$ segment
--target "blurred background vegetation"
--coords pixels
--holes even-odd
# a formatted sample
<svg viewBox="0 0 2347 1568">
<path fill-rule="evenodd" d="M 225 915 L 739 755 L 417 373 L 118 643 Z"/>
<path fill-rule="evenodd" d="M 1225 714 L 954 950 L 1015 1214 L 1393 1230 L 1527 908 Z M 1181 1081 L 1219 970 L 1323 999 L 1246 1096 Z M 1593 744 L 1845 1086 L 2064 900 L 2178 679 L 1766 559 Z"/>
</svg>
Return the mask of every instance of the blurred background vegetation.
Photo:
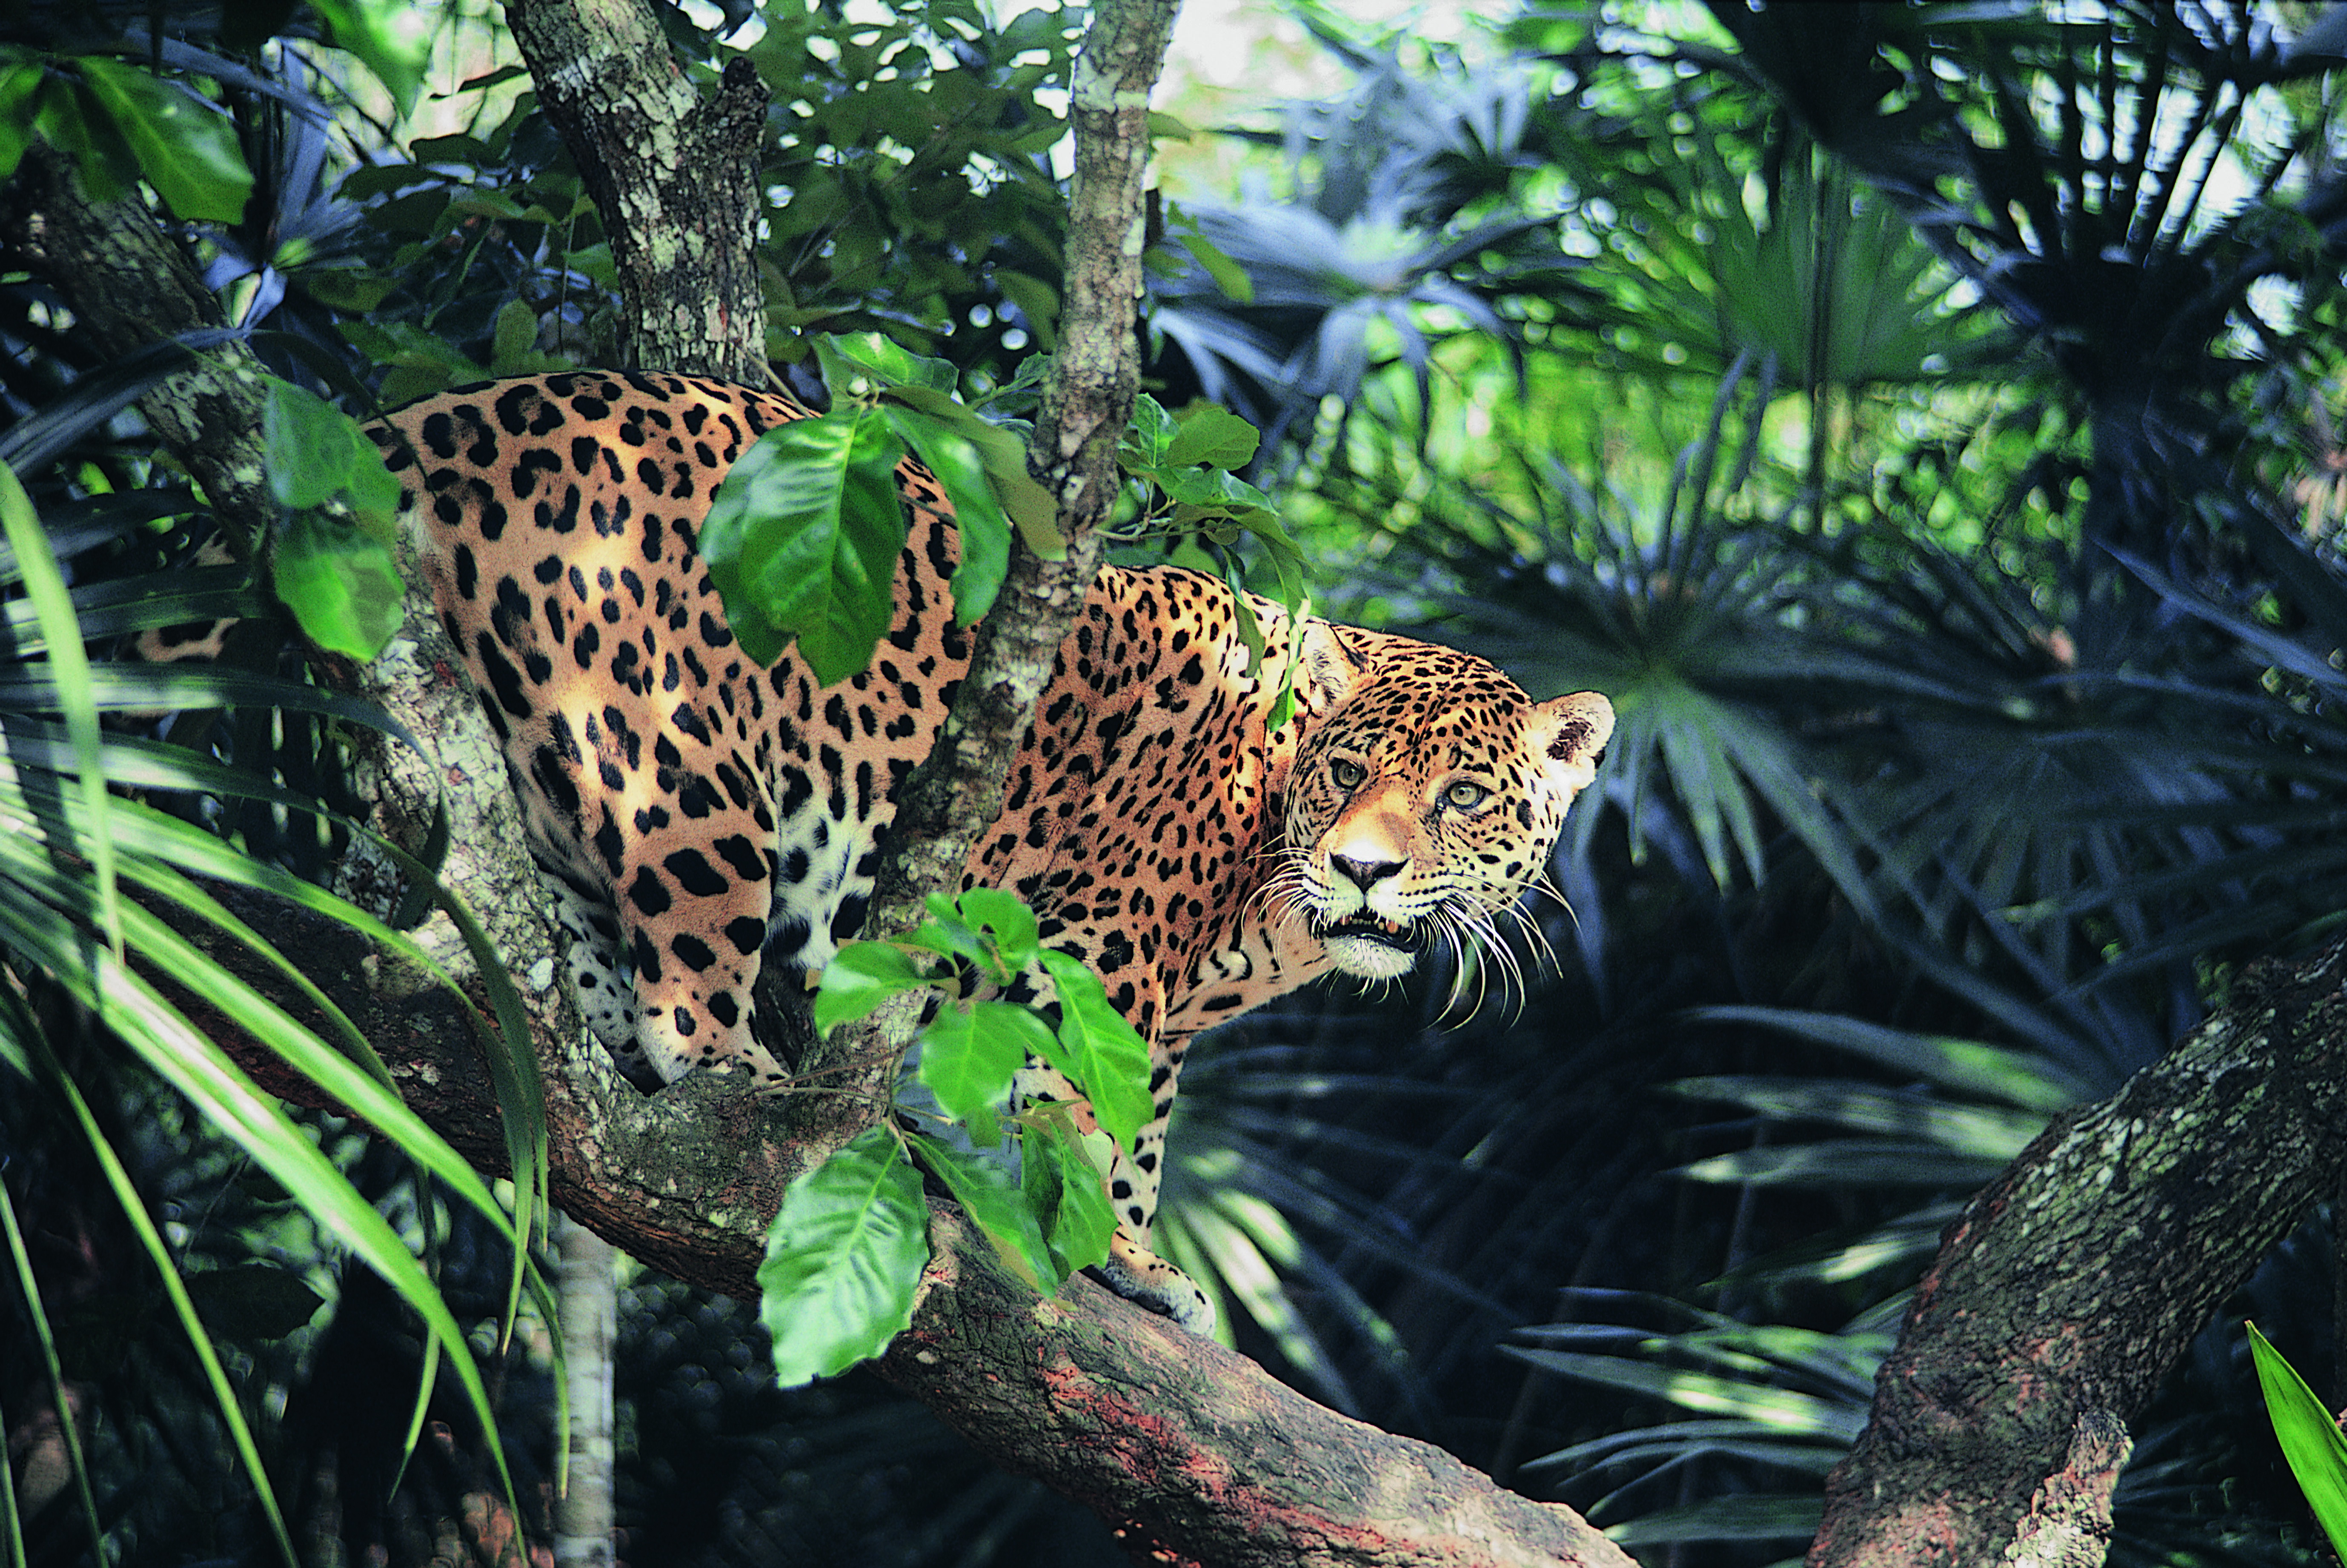
<svg viewBox="0 0 2347 1568">
<path fill-rule="evenodd" d="M 1393 19 L 1298 1 L 1186 22 L 1145 330 L 1156 396 L 1224 402 L 1266 431 L 1257 469 L 1311 559 L 1318 610 L 1474 647 L 1546 693 L 1605 689 L 1622 727 L 1531 919 L 1521 971 L 1427 976 L 1390 997 L 1316 990 L 1234 1024 L 1194 1064 L 1174 1137 L 1162 1245 L 1217 1291 L 1237 1345 L 1319 1399 L 1584 1510 L 1651 1563 L 1745 1565 L 1797 1558 L 1939 1227 L 2055 1113 L 2106 1094 L 2223 1002 L 2241 964 L 2328 934 L 2347 902 L 2347 680 L 2340 259 L 2347 198 L 2332 70 L 2347 33 L 2321 6 L 2280 4 L 1506 5 Z M 13 1266 L 0 1271 L 0 1518 L 36 1563 L 224 1561 L 270 1554 L 275 1524 L 233 1448 L 241 1428 L 303 1561 L 482 1561 L 510 1520 L 477 1410 L 429 1357 L 414 1281 L 388 1288 L 316 1196 L 91 1017 L 99 968 L 67 962 L 103 909 L 37 858 L 5 865 L 0 1168 Z M 240 216 L 174 225 L 265 361 L 320 389 L 345 372 L 386 404 L 479 375 L 599 361 L 612 279 L 595 216 L 487 6 L 454 4 L 408 36 L 355 1 L 312 10 L 36 7 L 5 43 L 0 107 L 46 94 L 36 133 L 128 187 L 143 170 L 108 120 L 108 52 L 215 105 L 255 181 Z M 825 4 L 664 12 L 676 55 L 702 81 L 744 50 L 772 88 L 765 258 L 772 357 L 801 365 L 806 334 L 878 328 L 992 387 L 1053 341 L 1064 77 L 1079 12 Z M 618 1338 L 620 1553 L 628 1563 L 1113 1563 L 1122 1552 L 1074 1505 L 987 1468 L 921 1410 L 866 1377 L 776 1393 L 752 1309 L 630 1270 Z M 0 451 L 37 507 L 95 655 L 140 629 L 259 603 L 237 577 L 185 571 L 201 507 L 100 383 L 109 368 L 35 277 L 0 270 Z M 2323 1561 L 2267 1432 L 2237 1324 L 2253 1315 L 2335 1406 L 2330 1233 L 2315 1223 L 2276 1252 L 2174 1371 L 2120 1484 L 2115 1562 Z M 313 877 L 347 842 L 334 725 L 276 687 L 221 687 L 191 722 L 136 717 L 188 702 L 156 674 L 99 670 L 108 769 L 269 876 Z M 542 1318 L 500 1344 L 511 1237 L 417 1153 L 312 1115 L 288 1124 L 411 1248 L 476 1348 L 525 1525 L 539 1531 L 557 1421 Z M 29 820 L 63 830 L 72 775 L 22 549 L 11 553 L 0 713 Z M 256 641 L 250 679 L 298 683 L 301 664 Z M 61 1457 L 68 1425 L 91 1456 L 85 1492 Z"/>
</svg>

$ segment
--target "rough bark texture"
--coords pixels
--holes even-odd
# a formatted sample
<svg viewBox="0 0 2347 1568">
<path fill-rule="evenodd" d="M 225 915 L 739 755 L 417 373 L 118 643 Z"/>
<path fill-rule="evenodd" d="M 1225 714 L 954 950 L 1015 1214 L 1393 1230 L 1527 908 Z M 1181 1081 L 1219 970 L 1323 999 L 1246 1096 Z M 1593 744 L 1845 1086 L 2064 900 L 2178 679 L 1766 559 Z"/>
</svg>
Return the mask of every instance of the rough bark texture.
<svg viewBox="0 0 2347 1568">
<path fill-rule="evenodd" d="M 2347 944 L 2291 966 L 2260 965 L 2243 979 L 2235 1000 L 2170 1055 L 2138 1073 L 2117 1095 L 2049 1128 L 1952 1226 L 1880 1375 L 1869 1427 L 1829 1481 L 1824 1522 L 1809 1560 L 1814 1566 L 2100 1562 L 2111 1489 L 2127 1446 L 2124 1423 L 2143 1407 L 2185 1343 L 2262 1255 L 2333 1187 L 2347 1145 Z"/>
<path fill-rule="evenodd" d="M 877 934 L 905 931 L 918 923 L 928 893 L 957 891 L 970 847 L 1000 811 L 1016 748 L 1103 552 L 1098 531 L 1121 483 L 1114 452 L 1138 393 L 1140 369 L 1134 318 L 1142 283 L 1143 183 L 1150 150 L 1146 109 L 1169 40 L 1177 0 L 1114 0 L 1095 5 L 1073 73 L 1070 113 L 1076 138 L 1061 343 L 1045 389 L 1028 463 L 1036 478 L 1057 500 L 1065 556 L 1040 560 L 1015 537 L 1010 573 L 977 637 L 972 660 L 929 760 L 907 780 L 887 855 L 878 869 L 866 929 Z M 881 1045 L 904 1044 L 917 1021 L 918 998 L 908 993 L 822 1048 L 811 1064 L 835 1067 L 846 1057 L 876 1064 L 839 1077 L 843 1088 L 876 1088 L 894 1059 Z"/>
<path fill-rule="evenodd" d="M 729 63 L 717 93 L 703 100 L 675 63 L 652 9 L 641 0 L 508 0 L 506 15 L 548 117 L 561 135 L 601 216 L 621 285 L 620 360 L 630 366 L 705 374 L 753 385 L 767 384 L 763 302 L 753 243 L 761 199 L 759 144 L 768 100 L 755 70 L 744 56 Z"/>
<path fill-rule="evenodd" d="M 1007 1273 L 954 1209 L 933 1204 L 932 1234 L 941 1245 L 914 1323 L 881 1360 L 882 1374 L 934 1403 L 942 1392 L 959 1409 L 996 1412 L 963 1430 L 1005 1467 L 1037 1475 L 1039 1455 L 1051 1455 L 1050 1482 L 1109 1519 L 1137 1563 L 1274 1568 L 1294 1565 L 1603 1564 L 1629 1568 L 1631 1558 L 1567 1509 L 1524 1500 L 1431 1445 L 1385 1433 L 1325 1409 L 1264 1375 L 1248 1360 L 1118 1300 L 1087 1278 L 1073 1279 L 1057 1302 L 1043 1302 Z"/>
<path fill-rule="evenodd" d="M 109 356 L 120 358 L 165 339 L 223 327 L 220 306 L 134 193 L 102 202 L 89 198 L 70 159 L 36 140 L 0 194 L 0 244 L 10 262 L 55 279 L 72 280 L 71 309 Z M 225 515 L 241 523 L 229 541 L 242 555 L 274 510 L 262 469 L 260 365 L 241 344 L 220 345 L 154 387 L 139 400 L 140 412 Z"/>
</svg>

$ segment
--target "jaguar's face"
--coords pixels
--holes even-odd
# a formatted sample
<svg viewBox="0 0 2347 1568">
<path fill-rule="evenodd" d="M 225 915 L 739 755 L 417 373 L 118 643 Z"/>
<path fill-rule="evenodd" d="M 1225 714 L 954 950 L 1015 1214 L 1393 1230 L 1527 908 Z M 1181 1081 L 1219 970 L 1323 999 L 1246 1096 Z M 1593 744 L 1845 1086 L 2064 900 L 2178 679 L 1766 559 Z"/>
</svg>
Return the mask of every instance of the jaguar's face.
<svg viewBox="0 0 2347 1568">
<path fill-rule="evenodd" d="M 1337 969 L 1373 981 L 1397 979 L 1438 943 L 1496 942 L 1494 919 L 1542 875 L 1572 799 L 1589 784 L 1614 725 L 1611 705 L 1596 693 L 1580 693 L 1535 705 L 1495 668 L 1463 657 L 1436 684 L 1368 682 L 1325 717 L 1301 745 L 1288 785 L 1284 862 L 1270 894 L 1287 916 L 1303 920 Z"/>
</svg>

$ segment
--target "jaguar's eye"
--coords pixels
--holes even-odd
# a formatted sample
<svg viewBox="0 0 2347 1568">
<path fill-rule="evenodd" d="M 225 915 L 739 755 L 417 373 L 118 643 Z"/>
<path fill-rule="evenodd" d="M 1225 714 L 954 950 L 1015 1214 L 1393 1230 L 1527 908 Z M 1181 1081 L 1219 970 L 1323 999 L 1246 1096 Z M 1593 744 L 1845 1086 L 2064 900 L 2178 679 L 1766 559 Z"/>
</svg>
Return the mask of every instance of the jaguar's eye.
<svg viewBox="0 0 2347 1568">
<path fill-rule="evenodd" d="M 1492 793 L 1488 787 L 1470 780 L 1460 780 L 1450 785 L 1444 793 L 1445 803 L 1457 809 L 1469 811 L 1482 804 Z"/>
<path fill-rule="evenodd" d="M 1357 788 L 1366 778 L 1366 769 L 1362 764 L 1350 759 L 1337 758 L 1331 760 L 1329 769 L 1330 778 L 1338 788 L 1348 790 Z"/>
</svg>

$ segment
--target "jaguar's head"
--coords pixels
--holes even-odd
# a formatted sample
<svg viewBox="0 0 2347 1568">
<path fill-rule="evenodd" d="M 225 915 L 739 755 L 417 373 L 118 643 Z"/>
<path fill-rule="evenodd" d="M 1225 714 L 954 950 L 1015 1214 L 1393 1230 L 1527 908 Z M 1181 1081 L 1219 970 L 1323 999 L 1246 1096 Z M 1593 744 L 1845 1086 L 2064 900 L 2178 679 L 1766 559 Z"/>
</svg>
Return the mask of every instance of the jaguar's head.
<svg viewBox="0 0 2347 1568">
<path fill-rule="evenodd" d="M 1422 647 L 1409 663 L 1365 671 L 1306 734 L 1288 779 L 1282 863 L 1268 891 L 1277 911 L 1304 921 L 1337 969 L 1363 978 L 1389 981 L 1409 971 L 1430 948 L 1474 941 L 1498 949 L 1494 920 L 1542 876 L 1573 799 L 1588 785 L 1614 724 L 1611 704 L 1599 693 L 1583 692 L 1536 704 L 1496 667 L 1470 656 Z"/>
</svg>

